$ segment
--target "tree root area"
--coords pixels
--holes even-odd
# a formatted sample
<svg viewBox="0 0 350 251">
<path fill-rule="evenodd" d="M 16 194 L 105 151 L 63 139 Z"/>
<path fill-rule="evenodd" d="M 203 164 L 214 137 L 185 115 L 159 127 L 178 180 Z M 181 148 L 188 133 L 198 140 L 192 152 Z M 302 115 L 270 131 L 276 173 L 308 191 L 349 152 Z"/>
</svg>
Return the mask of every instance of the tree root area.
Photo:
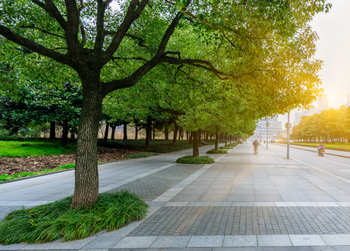
<svg viewBox="0 0 350 251">
<path fill-rule="evenodd" d="M 75 163 L 75 153 L 70 154 L 37 156 L 32 157 L 14 158 L 4 158 L 0 159 L 0 174 L 6 174 L 11 175 L 23 172 L 37 172 L 41 171 L 45 169 L 50 169 L 57 168 L 63 165 L 71 163 Z M 97 158 L 99 163 L 110 162 L 126 159 L 130 155 L 140 153 L 139 151 L 130 150 L 124 149 L 104 149 L 103 147 L 102 151 L 98 152 Z"/>
</svg>

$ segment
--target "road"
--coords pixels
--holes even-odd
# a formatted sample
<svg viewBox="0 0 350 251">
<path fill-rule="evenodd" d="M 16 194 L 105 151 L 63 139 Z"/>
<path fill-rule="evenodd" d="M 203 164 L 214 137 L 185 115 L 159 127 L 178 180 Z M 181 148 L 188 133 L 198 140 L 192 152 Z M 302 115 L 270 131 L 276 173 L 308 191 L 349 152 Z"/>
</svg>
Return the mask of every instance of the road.
<svg viewBox="0 0 350 251">
<path fill-rule="evenodd" d="M 324 171 L 329 172 L 342 177 L 350 180 L 350 158 L 340 157 L 326 154 L 323 158 L 317 155 L 316 149 L 310 148 L 311 151 L 302 150 L 291 147 L 290 150 L 290 158 L 297 160 Z M 269 150 L 274 151 L 286 156 L 287 154 L 287 147 L 283 145 L 273 144 L 269 144 Z M 266 146 L 264 143 L 263 145 L 265 148 Z M 316 152 L 310 152 L 314 150 Z M 327 148 L 325 152 L 327 153 Z"/>
</svg>

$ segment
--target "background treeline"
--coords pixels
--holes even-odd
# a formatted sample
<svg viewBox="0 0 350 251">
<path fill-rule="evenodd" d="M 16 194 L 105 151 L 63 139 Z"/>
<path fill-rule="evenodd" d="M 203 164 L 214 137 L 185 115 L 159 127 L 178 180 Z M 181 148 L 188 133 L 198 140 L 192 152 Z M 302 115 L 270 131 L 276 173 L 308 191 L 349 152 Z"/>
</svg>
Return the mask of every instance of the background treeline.
<svg viewBox="0 0 350 251">
<path fill-rule="evenodd" d="M 303 116 L 301 119 L 299 124 L 293 127 L 293 133 L 291 134 L 291 138 L 298 141 L 312 141 L 310 140 L 319 141 L 344 142 L 350 142 L 350 107 L 343 106 L 337 109 L 331 108 L 327 110 L 323 110 L 321 113 L 310 116 Z"/>
</svg>

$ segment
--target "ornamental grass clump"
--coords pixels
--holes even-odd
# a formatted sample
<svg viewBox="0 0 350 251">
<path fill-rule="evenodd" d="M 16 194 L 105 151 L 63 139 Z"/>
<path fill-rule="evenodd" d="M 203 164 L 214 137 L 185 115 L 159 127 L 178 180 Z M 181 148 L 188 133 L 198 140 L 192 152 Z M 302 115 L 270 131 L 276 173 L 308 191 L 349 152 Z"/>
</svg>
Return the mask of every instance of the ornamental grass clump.
<svg viewBox="0 0 350 251">
<path fill-rule="evenodd" d="M 188 156 L 181 157 L 176 160 L 176 163 L 187 164 L 211 164 L 216 162 L 209 156 L 207 156 L 193 157 L 192 155 L 188 155 Z"/>
<path fill-rule="evenodd" d="M 5 244 L 22 243 L 20 242 L 33 243 L 40 243 L 52 241 L 62 238 L 63 241 L 70 241 L 85 238 L 103 230 L 112 231 L 117 229 L 133 221 L 142 219 L 146 216 L 148 205 L 136 195 L 126 191 L 120 191 L 111 194 L 105 193 L 100 194 L 98 201 L 94 206 L 85 206 L 75 209 L 71 209 L 72 196 L 55 202 L 27 209 L 22 209 L 11 212 L 4 220 L 0 221 L 0 243 Z"/>
<path fill-rule="evenodd" d="M 205 153 L 210 154 L 226 154 L 229 153 L 225 150 L 220 149 L 218 150 L 213 149 L 208 151 Z"/>
<path fill-rule="evenodd" d="M 221 149 L 233 149 L 233 147 L 231 146 L 225 146 L 227 147 L 223 146 L 218 148 Z"/>
<path fill-rule="evenodd" d="M 137 154 L 130 155 L 126 158 L 128 159 L 143 158 L 153 156 L 160 155 L 156 153 L 139 153 Z"/>
</svg>

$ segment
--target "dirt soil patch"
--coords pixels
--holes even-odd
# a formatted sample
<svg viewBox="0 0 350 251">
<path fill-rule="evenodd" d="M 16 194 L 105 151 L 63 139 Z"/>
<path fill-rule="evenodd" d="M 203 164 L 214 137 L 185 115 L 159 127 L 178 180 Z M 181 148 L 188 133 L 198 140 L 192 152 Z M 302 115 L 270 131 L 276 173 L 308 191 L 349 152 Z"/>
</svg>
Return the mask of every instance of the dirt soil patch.
<svg viewBox="0 0 350 251">
<path fill-rule="evenodd" d="M 22 172 L 36 172 L 41 171 L 44 169 L 51 169 L 59 167 L 63 165 L 71 163 L 75 163 L 75 153 L 71 154 L 53 155 L 36 156 L 34 157 L 12 158 L 0 158 L 0 175 L 3 174 L 13 175 Z M 141 153 L 138 151 L 123 149 L 113 149 L 103 148 L 99 147 L 103 150 L 98 153 L 98 159 L 99 163 L 116 161 L 126 159 L 127 156 L 134 154 Z"/>
</svg>

